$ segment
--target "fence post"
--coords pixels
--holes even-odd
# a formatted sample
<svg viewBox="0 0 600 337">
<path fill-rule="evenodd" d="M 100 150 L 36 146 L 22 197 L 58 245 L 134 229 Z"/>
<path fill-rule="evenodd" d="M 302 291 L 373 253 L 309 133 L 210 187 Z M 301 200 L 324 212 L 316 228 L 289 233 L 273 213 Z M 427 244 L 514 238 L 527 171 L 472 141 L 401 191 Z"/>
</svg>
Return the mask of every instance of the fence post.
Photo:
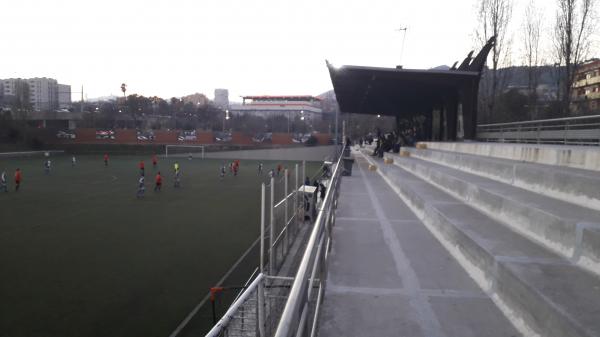
<svg viewBox="0 0 600 337">
<path fill-rule="evenodd" d="M 258 306 L 257 310 L 258 320 L 258 328 L 259 336 L 262 337 L 266 337 L 265 332 L 265 327 L 264 320 L 265 316 L 264 307 L 264 283 L 266 278 L 263 278 L 260 282 L 258 286 L 258 290 L 257 294 L 258 298 L 257 304 Z"/>
<path fill-rule="evenodd" d="M 569 124 L 568 121 L 565 121 L 565 126 L 564 130 L 563 143 L 565 145 L 567 145 L 567 136 Z"/>
<path fill-rule="evenodd" d="M 288 228 L 289 223 L 288 218 L 288 174 L 289 172 L 287 168 L 284 171 L 284 193 L 285 197 L 284 208 L 284 217 L 285 235 L 285 239 L 286 243 L 285 248 L 286 248 L 285 252 L 289 251 L 289 244 L 290 244 L 288 232 L 289 232 L 289 226 Z M 282 252 L 283 254 L 283 249 Z"/>
<path fill-rule="evenodd" d="M 297 190 L 299 189 L 298 178 L 299 166 L 296 162 L 295 167 L 295 188 L 294 199 L 294 203 L 295 231 L 299 230 L 298 229 L 298 218 L 299 214 L 298 209 L 298 195 L 299 191 Z"/>
<path fill-rule="evenodd" d="M 306 164 L 304 160 L 302 162 L 302 182 L 301 182 L 303 187 L 302 188 L 302 209 L 301 216 L 302 223 L 304 223 L 305 219 L 306 206 L 305 189 L 305 184 L 304 182 L 306 178 Z"/>
<path fill-rule="evenodd" d="M 260 273 L 264 272 L 264 258 L 265 238 L 265 206 L 266 208 L 265 201 L 265 185 L 263 182 L 261 185 L 261 212 L 260 235 Z"/>
<path fill-rule="evenodd" d="M 275 192 L 274 188 L 275 180 L 273 176 L 270 181 L 270 224 L 269 241 L 270 245 L 269 252 L 269 275 L 274 275 L 274 256 L 275 258 L 274 249 L 275 222 L 274 219 L 274 202 Z"/>
</svg>

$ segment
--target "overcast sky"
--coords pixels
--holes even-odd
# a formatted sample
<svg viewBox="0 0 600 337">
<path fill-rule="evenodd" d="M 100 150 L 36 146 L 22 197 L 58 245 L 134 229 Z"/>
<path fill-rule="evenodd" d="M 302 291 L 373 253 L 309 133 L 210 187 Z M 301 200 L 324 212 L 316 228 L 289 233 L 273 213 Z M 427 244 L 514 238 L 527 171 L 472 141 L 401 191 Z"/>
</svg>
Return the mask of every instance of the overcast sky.
<svg viewBox="0 0 600 337">
<path fill-rule="evenodd" d="M 82 84 L 87 97 L 120 94 L 119 85 L 127 82 L 129 93 L 170 97 L 202 92 L 212 99 L 214 88 L 229 88 L 231 100 L 239 100 L 238 95 L 271 94 L 318 94 L 332 88 L 325 64 L 325 58 L 336 65 L 348 64 L 392 67 L 401 63 L 407 68 L 430 68 L 460 60 L 474 47 L 473 30 L 476 25 L 475 0 L 334 0 L 266 0 L 262 1 L 240 0 L 146 0 L 142 1 L 112 0 L 93 1 L 79 0 L 0 0 L 0 23 L 2 54 L 0 65 L 0 78 L 17 77 L 52 77 L 63 83 L 72 85 L 75 92 Z M 513 29 L 518 28 L 526 0 L 515 0 Z M 537 0 L 544 7 L 547 22 L 552 21 L 554 0 Z M 408 26 L 403 54 L 401 50 L 403 33 L 395 30 Z M 520 48 L 517 35 L 514 50 Z"/>
</svg>

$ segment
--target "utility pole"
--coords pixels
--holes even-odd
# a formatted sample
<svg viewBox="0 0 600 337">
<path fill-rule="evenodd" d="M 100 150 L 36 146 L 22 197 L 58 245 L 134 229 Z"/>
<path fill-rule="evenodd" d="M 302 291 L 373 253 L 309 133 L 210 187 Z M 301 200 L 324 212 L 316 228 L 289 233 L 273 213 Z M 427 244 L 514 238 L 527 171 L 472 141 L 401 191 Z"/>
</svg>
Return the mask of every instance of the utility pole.
<svg viewBox="0 0 600 337">
<path fill-rule="evenodd" d="M 84 95 L 83 84 L 81 87 L 81 96 L 80 107 L 80 111 L 83 115 L 83 109 L 84 99 Z"/>
</svg>

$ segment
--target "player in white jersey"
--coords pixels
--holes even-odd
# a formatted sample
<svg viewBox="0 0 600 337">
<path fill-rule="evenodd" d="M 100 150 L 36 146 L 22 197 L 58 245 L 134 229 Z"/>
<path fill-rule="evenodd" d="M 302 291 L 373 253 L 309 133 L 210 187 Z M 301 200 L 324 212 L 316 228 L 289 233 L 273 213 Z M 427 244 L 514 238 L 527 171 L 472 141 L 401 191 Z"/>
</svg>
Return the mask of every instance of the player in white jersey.
<svg viewBox="0 0 600 337">
<path fill-rule="evenodd" d="M 0 190 L 4 190 L 4 192 L 8 192 L 8 187 L 7 185 L 6 172 L 4 171 L 3 170 L 0 176 Z"/>
<path fill-rule="evenodd" d="M 138 181 L 138 186 L 137 195 L 136 195 L 138 199 L 141 198 L 143 198 L 145 193 L 145 181 L 144 176 L 140 176 L 139 180 Z"/>
</svg>

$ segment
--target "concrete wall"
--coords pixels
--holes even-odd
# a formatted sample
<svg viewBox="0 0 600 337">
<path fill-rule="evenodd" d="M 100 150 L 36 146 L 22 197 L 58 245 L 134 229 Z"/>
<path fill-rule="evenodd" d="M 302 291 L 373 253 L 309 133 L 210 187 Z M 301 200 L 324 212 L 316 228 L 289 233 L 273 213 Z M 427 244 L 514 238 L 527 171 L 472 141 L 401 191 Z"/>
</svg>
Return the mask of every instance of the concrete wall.
<svg viewBox="0 0 600 337">
<path fill-rule="evenodd" d="M 301 147 L 291 148 L 269 149 L 250 150 L 238 151 L 209 152 L 205 153 L 205 158 L 247 159 L 254 160 L 297 160 L 318 161 L 322 161 L 326 159 L 331 158 L 334 152 L 334 146 L 316 146 L 312 147 Z"/>
</svg>

